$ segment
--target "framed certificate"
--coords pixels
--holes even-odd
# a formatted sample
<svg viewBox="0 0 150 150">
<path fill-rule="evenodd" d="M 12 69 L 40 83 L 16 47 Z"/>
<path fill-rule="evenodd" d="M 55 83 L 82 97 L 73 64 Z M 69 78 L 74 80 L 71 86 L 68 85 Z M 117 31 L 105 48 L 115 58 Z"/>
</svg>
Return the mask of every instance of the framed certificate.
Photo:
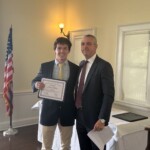
<svg viewBox="0 0 150 150">
<path fill-rule="evenodd" d="M 66 81 L 58 80 L 43 78 L 42 77 L 41 83 L 42 81 L 45 85 L 44 89 L 40 90 L 39 92 L 39 96 L 40 98 L 44 98 L 58 101 L 63 101 L 64 97 L 65 89 L 66 85 Z"/>
</svg>

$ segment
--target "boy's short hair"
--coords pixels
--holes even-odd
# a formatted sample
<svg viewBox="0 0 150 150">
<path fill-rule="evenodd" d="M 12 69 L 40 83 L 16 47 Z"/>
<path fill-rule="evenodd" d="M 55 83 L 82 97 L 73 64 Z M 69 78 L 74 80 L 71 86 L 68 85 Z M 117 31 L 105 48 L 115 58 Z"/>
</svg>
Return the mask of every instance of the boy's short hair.
<svg viewBox="0 0 150 150">
<path fill-rule="evenodd" d="M 56 48 L 58 43 L 59 44 L 64 44 L 68 45 L 69 52 L 70 50 L 72 45 L 69 39 L 68 39 L 64 37 L 59 37 L 55 40 L 54 45 L 54 51 Z"/>
</svg>

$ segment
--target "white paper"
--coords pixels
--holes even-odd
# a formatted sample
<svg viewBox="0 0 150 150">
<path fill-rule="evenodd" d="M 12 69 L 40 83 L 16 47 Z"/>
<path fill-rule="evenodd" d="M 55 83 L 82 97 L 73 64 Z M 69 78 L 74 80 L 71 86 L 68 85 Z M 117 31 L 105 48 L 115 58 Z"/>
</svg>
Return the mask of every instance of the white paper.
<svg viewBox="0 0 150 150">
<path fill-rule="evenodd" d="M 96 144 L 94 145 L 98 145 L 96 146 L 101 150 L 103 150 L 105 145 L 112 137 L 114 135 L 112 131 L 109 126 L 105 126 L 107 127 L 104 127 L 104 129 L 100 131 L 96 131 L 92 130 L 87 134 L 91 140 Z"/>
<path fill-rule="evenodd" d="M 42 102 L 42 100 L 40 100 L 34 104 L 31 108 L 32 109 L 38 109 L 38 111 Z"/>
<path fill-rule="evenodd" d="M 66 85 L 66 81 L 58 80 L 44 78 L 43 77 L 41 81 L 45 84 L 45 85 L 44 89 L 40 90 L 39 95 L 40 98 L 45 98 L 53 100 L 62 101 L 63 101 L 64 97 L 65 89 Z"/>
</svg>

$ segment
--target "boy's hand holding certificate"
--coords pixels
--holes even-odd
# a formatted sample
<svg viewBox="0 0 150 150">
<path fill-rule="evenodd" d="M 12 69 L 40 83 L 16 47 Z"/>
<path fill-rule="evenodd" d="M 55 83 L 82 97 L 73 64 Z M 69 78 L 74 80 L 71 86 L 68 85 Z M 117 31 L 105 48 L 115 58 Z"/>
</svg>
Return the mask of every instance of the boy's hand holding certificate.
<svg viewBox="0 0 150 150">
<path fill-rule="evenodd" d="M 65 81 L 50 79 L 42 78 L 41 83 L 42 81 L 45 85 L 44 89 L 40 90 L 39 95 L 40 98 L 44 98 L 58 101 L 63 101 L 64 97 L 66 83 Z"/>
</svg>

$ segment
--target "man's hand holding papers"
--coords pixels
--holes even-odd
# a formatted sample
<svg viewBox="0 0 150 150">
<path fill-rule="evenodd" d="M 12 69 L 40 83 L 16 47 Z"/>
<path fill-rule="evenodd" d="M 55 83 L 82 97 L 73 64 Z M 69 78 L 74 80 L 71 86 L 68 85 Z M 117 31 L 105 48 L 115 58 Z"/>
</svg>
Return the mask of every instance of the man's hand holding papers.
<svg viewBox="0 0 150 150">
<path fill-rule="evenodd" d="M 112 131 L 109 126 L 107 126 L 102 129 L 103 130 L 97 131 L 91 130 L 88 134 L 89 138 L 95 143 L 100 150 L 103 150 L 105 145 L 112 137 L 114 135 Z"/>
</svg>

